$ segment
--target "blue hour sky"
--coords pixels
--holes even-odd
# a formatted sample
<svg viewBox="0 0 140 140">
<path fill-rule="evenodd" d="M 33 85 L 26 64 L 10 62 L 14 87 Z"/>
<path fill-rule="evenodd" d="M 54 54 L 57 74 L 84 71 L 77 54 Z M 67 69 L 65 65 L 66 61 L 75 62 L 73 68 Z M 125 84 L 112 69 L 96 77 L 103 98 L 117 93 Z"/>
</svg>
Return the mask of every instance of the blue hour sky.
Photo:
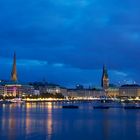
<svg viewBox="0 0 140 140">
<path fill-rule="evenodd" d="M 73 86 L 78 83 L 85 85 L 94 85 L 99 86 L 100 84 L 102 65 L 106 64 L 109 70 L 110 81 L 115 84 L 128 82 L 129 83 L 136 81 L 136 82 L 140 83 L 140 7 L 140 0 L 1 0 L 0 3 L 0 79 L 9 79 L 11 70 L 13 52 L 16 51 L 17 55 L 17 60 L 18 76 L 20 81 L 40 81 L 45 78 L 49 82 L 58 83 L 65 86 Z"/>
</svg>

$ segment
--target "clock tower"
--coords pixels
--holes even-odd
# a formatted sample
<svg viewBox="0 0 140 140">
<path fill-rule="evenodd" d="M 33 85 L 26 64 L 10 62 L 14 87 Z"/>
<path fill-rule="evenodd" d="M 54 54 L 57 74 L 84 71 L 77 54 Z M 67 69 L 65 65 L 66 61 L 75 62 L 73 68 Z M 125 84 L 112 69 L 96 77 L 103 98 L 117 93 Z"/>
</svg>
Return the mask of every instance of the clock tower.
<svg viewBox="0 0 140 140">
<path fill-rule="evenodd" d="M 107 69 L 105 65 L 103 67 L 103 71 L 102 75 L 101 86 L 104 88 L 102 89 L 106 89 L 105 90 L 109 88 L 109 79 Z"/>
</svg>

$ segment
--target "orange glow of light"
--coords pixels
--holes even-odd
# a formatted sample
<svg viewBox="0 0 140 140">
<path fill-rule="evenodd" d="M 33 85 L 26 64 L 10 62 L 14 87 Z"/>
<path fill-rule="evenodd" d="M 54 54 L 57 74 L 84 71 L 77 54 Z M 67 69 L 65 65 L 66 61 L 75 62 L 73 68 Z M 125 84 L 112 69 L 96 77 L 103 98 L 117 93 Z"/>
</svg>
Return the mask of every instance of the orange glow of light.
<svg viewBox="0 0 140 140">
<path fill-rule="evenodd" d="M 48 102 L 47 106 L 48 112 L 47 125 L 47 126 L 48 140 L 51 140 L 51 136 L 53 132 L 51 131 L 53 131 L 52 124 L 53 126 L 52 114 L 52 110 L 53 106 L 51 102 Z"/>
</svg>

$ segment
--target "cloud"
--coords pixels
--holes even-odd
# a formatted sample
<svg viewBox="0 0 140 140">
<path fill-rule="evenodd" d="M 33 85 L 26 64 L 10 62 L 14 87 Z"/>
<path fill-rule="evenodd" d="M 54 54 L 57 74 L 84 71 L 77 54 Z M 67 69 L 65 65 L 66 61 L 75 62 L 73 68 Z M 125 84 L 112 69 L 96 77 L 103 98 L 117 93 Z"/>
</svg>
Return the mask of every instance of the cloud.
<svg viewBox="0 0 140 140">
<path fill-rule="evenodd" d="M 125 77 L 129 74 L 122 72 L 118 71 L 114 71 L 115 74 L 121 76 Z"/>
<path fill-rule="evenodd" d="M 101 0 L 58 0 L 54 2 L 53 0 L 46 1 L 46 0 L 39 1 L 35 0 L 20 0 L 22 1 L 14 0 L 6 0 L 0 2 L 0 13 L 4 13 L 0 15 L 0 57 L 5 59 L 5 63 L 10 63 L 6 59 L 11 59 L 13 55 L 14 49 L 17 53 L 17 56 L 19 68 L 21 71 L 21 66 L 27 65 L 31 68 L 39 66 L 42 73 L 40 77 L 46 74 L 46 67 L 53 69 L 57 68 L 62 69 L 72 69 L 71 76 L 75 74 L 77 69 L 82 71 L 81 75 L 87 71 L 100 70 L 103 64 L 107 65 L 114 75 L 113 79 L 121 79 L 118 77 L 125 77 L 125 73 L 130 78 L 138 79 L 136 75 L 139 74 L 140 64 L 139 66 L 140 43 L 139 39 L 140 33 L 140 21 L 139 17 L 140 11 L 139 6 L 140 2 L 137 0 L 133 1 L 123 0 L 125 1 L 120 0 L 116 1 L 108 0 L 105 1 Z M 99 82 L 96 77 L 94 81 Z M 94 74 L 90 73 L 92 78 Z M 34 73 L 39 71 L 35 70 Z M 49 72 L 52 73 L 51 69 Z M 67 74 L 65 80 L 67 79 Z M 37 78 L 39 77 L 33 76 Z M 80 76 L 76 78 L 80 78 Z"/>
<path fill-rule="evenodd" d="M 18 60 L 18 61 L 17 65 L 24 66 L 30 66 L 30 67 L 34 66 L 38 67 L 39 66 L 46 66 L 48 63 L 46 61 L 32 60 Z"/>
</svg>

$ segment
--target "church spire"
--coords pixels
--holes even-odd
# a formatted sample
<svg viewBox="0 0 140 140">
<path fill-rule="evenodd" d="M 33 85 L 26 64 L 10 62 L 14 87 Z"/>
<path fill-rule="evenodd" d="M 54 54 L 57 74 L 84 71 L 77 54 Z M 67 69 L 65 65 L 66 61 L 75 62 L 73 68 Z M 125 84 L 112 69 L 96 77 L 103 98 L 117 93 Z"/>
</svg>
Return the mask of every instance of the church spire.
<svg viewBox="0 0 140 140">
<path fill-rule="evenodd" d="M 105 89 L 107 89 L 109 86 L 109 78 L 106 66 L 104 64 L 103 68 L 103 72 L 102 77 L 101 86 Z"/>
<path fill-rule="evenodd" d="M 11 75 L 11 79 L 13 82 L 17 82 L 17 74 L 16 61 L 16 53 L 14 53 L 13 62 L 12 72 Z"/>
</svg>

